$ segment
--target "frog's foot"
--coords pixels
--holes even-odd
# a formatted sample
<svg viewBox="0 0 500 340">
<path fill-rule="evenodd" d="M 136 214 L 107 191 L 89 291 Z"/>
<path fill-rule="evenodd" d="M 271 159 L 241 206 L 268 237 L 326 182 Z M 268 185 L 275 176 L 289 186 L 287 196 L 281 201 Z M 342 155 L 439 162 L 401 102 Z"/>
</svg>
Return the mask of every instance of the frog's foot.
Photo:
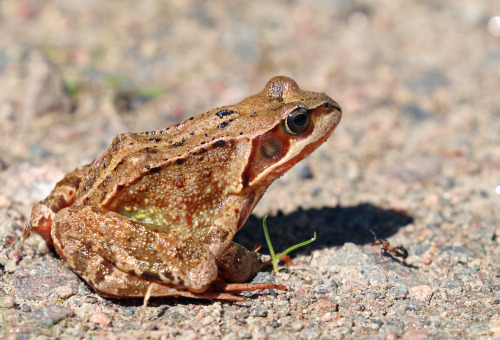
<svg viewBox="0 0 500 340">
<path fill-rule="evenodd" d="M 234 293 L 249 291 L 253 291 L 269 289 L 287 290 L 284 285 L 269 283 L 236 283 L 214 282 L 208 290 L 202 293 L 193 293 L 183 290 L 179 290 L 153 283 L 150 288 L 151 293 L 151 297 L 163 297 L 172 296 L 176 297 L 180 296 L 190 298 L 213 300 L 234 301 L 246 301 L 245 297 L 234 295 Z"/>
<path fill-rule="evenodd" d="M 270 289 L 287 290 L 286 286 L 280 284 L 266 283 L 234 283 L 216 282 L 210 287 L 210 291 L 224 292 L 228 293 L 232 293 L 248 291 L 254 291 L 259 290 Z"/>
<path fill-rule="evenodd" d="M 81 244 L 78 251 L 82 265 L 77 268 L 72 267 L 74 271 L 85 279 L 100 296 L 111 298 L 142 298 L 157 297 L 182 297 L 200 299 L 230 301 L 246 301 L 245 297 L 234 295 L 234 293 L 246 291 L 253 291 L 265 289 L 274 289 L 285 290 L 286 286 L 269 283 L 237 283 L 215 282 L 205 292 L 195 293 L 188 290 L 173 286 L 150 281 L 130 273 L 126 273 L 118 269 L 114 265 L 95 253 L 89 252 L 89 248 Z"/>
<path fill-rule="evenodd" d="M 47 242 L 50 247 L 53 244 L 51 236 L 51 232 L 52 222 L 57 212 L 66 207 L 70 206 L 75 200 L 77 190 L 83 177 L 86 175 L 90 166 L 84 166 L 74 170 L 57 183 L 55 187 L 48 197 L 36 204 L 33 208 L 31 214 L 30 221 L 27 225 L 23 233 L 23 238 L 19 249 L 21 249 L 25 239 L 29 236 L 31 230 L 41 235 L 43 239 Z"/>
<path fill-rule="evenodd" d="M 247 281 L 258 272 L 271 263 L 268 261 L 264 261 L 258 253 L 249 251 L 244 247 L 232 241 L 227 248 L 217 257 L 218 275 L 219 277 L 228 282 L 237 282 L 242 283 Z"/>
<path fill-rule="evenodd" d="M 215 289 L 210 288 L 206 291 L 201 293 L 194 293 L 187 290 L 145 280 L 133 275 L 116 270 L 110 273 L 105 279 L 105 281 L 87 280 L 99 295 L 110 298 L 147 298 L 146 303 L 149 298 L 156 297 L 171 297 L 176 298 L 181 297 L 198 299 L 232 301 L 247 301 L 244 297 L 231 294 L 236 292 L 245 291 L 240 289 L 235 291 L 230 290 L 226 291 L 217 285 Z M 127 286 L 116 285 L 117 282 L 125 282 Z M 275 288 L 266 286 L 265 288 L 256 288 L 252 290 L 258 289 Z"/>
</svg>

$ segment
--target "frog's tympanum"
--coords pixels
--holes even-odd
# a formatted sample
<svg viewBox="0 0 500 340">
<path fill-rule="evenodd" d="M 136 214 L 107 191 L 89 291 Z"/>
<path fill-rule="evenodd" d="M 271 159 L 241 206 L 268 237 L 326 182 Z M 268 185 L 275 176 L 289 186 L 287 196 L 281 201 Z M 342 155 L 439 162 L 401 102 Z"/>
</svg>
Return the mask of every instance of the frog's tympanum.
<svg viewBox="0 0 500 340">
<path fill-rule="evenodd" d="M 232 240 L 270 184 L 326 141 L 341 119 L 341 109 L 336 102 L 324 94 L 301 90 L 291 78 L 275 77 L 269 81 L 264 90 L 236 104 L 211 110 L 168 128 L 140 133 L 125 133 L 116 137 L 107 151 L 90 165 L 76 169 L 59 182 L 50 195 L 33 208 L 29 227 L 52 245 L 69 267 L 92 286 L 101 295 L 107 297 L 144 297 L 148 289 L 152 296 L 181 296 L 197 298 L 235 300 L 242 299 L 231 294 L 230 284 L 221 293 L 216 282 L 217 277 L 228 283 L 244 283 L 267 264 L 255 252 L 249 251 Z M 258 284 L 247 283 L 241 291 L 262 288 Z"/>
</svg>

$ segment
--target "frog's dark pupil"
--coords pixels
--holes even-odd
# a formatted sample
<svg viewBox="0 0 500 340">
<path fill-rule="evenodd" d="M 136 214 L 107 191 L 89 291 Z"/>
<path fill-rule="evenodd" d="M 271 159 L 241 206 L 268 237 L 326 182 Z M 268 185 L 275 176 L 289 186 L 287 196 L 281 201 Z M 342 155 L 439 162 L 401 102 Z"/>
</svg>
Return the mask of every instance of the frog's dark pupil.
<svg viewBox="0 0 500 340">
<path fill-rule="evenodd" d="M 293 123 L 297 126 L 301 127 L 305 125 L 308 119 L 306 115 L 304 114 L 299 114 L 293 118 Z"/>
</svg>

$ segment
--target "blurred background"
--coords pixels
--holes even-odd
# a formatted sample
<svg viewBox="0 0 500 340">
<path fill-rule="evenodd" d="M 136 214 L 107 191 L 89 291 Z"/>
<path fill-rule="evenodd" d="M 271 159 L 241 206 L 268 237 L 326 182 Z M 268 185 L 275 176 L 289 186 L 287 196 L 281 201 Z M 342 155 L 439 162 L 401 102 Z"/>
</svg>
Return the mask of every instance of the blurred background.
<svg viewBox="0 0 500 340">
<path fill-rule="evenodd" d="M 46 196 L 57 180 L 77 166 L 91 162 L 105 150 L 114 136 L 125 131 L 143 131 L 163 128 L 215 107 L 235 103 L 261 90 L 272 75 L 292 76 L 303 89 L 326 93 L 340 103 L 344 113 L 342 121 L 331 139 L 320 149 L 278 181 L 280 190 L 269 192 L 256 210 L 258 214 L 296 211 L 297 207 L 314 208 L 354 205 L 364 202 L 385 208 L 419 212 L 419 205 L 453 200 L 491 209 L 500 189 L 498 180 L 500 152 L 500 105 L 498 100 L 500 72 L 500 4 L 496 1 L 342 1 L 127 1 L 60 1 L 4 0 L 0 2 L 0 177 L 5 205 L 16 201 L 27 216 L 32 204 Z"/>
<path fill-rule="evenodd" d="M 260 90 L 273 75 L 290 75 L 304 89 L 325 92 L 341 104 L 345 115 L 333 141 L 325 146 L 341 165 L 333 176 L 343 176 L 343 182 L 363 177 L 366 165 L 388 157 L 399 164 L 406 157 L 400 153 L 419 151 L 407 164 L 411 169 L 398 174 L 404 182 L 428 176 L 425 163 L 435 163 L 435 157 L 421 152 L 440 142 L 448 153 L 460 153 L 464 158 L 475 147 L 498 143 L 500 54 L 500 8 L 498 1 L 366 1 L 175 1 L 65 1 L 1 0 L 0 5 L 0 162 L 3 184 L 17 192 L 13 199 L 22 201 L 42 198 L 48 190 L 40 180 L 51 183 L 77 165 L 89 162 L 103 152 L 114 136 L 121 132 L 159 129 L 211 108 L 236 102 Z M 39 165 L 54 167 L 47 172 Z M 38 168 L 39 174 L 33 174 L 33 165 Z"/>
<path fill-rule="evenodd" d="M 0 250 L 0 273 L 20 273 L 48 252 L 38 237 L 29 238 L 22 258 L 14 249 L 33 204 L 46 196 L 64 174 L 102 154 L 117 133 L 160 129 L 218 106 L 232 104 L 261 90 L 273 75 L 291 76 L 304 89 L 326 93 L 342 105 L 343 118 L 335 133 L 321 148 L 277 181 L 261 201 L 249 224 L 261 228 L 261 216 L 270 213 L 271 234 L 281 249 L 311 237 L 316 230 L 320 239 L 303 250 L 307 258 L 300 257 L 293 276 L 284 274 L 293 302 L 300 287 L 298 317 L 278 314 L 283 325 L 300 325 L 301 338 L 313 338 L 306 333 L 342 315 L 346 324 L 327 324 L 343 334 L 379 332 L 383 338 L 402 336 L 406 330 L 423 329 L 405 338 L 492 336 L 499 333 L 498 296 L 500 209 L 500 0 L 444 0 L 370 1 L 364 0 L 196 1 L 0 0 L 0 237 L 5 243 Z M 371 228 L 395 245 L 405 244 L 413 270 L 389 260 L 382 264 L 378 249 L 373 250 Z M 323 313 L 321 308 L 304 307 L 320 294 L 332 299 L 330 306 L 340 305 L 340 313 Z M 19 305 L 33 290 L 31 278 L 15 288 Z M 21 310 L 11 303 L 7 312 L 11 321 L 32 310 L 28 302 Z M 251 239 L 245 244 L 251 248 L 259 232 L 247 227 L 239 233 Z M 73 309 L 89 306 L 76 296 L 64 303 Z M 13 292 L 12 280 L 1 280 L 1 292 Z M 181 319 L 187 330 L 194 316 Z M 425 289 L 412 293 L 413 287 L 425 284 Z M 30 333 L 14 324 L 8 329 Z M 78 279 L 73 278 L 75 287 L 84 287 Z M 394 326 L 394 320 L 401 320 L 401 327 Z M 42 268 L 37 275 L 51 272 Z M 232 305 L 222 305 L 231 312 Z"/>
</svg>

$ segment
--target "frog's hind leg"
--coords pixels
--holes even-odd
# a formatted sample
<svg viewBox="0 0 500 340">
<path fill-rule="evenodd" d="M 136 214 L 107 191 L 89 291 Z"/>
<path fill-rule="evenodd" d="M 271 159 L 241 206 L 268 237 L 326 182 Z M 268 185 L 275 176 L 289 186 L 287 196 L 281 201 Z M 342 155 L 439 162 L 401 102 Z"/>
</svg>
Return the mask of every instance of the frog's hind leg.
<svg viewBox="0 0 500 340">
<path fill-rule="evenodd" d="M 244 297 L 234 295 L 234 293 L 245 291 L 252 291 L 266 289 L 287 289 L 282 285 L 277 285 L 270 283 L 250 283 L 236 284 L 221 282 L 213 282 L 206 291 L 197 293 L 178 287 L 148 280 L 138 276 L 134 273 L 127 273 L 119 269 L 112 263 L 93 251 L 91 247 L 78 240 L 71 244 L 72 251 L 75 251 L 72 262 L 67 256 L 68 264 L 75 272 L 86 280 L 99 295 L 110 298 L 147 298 L 146 304 L 150 297 L 182 297 L 200 299 L 232 301 L 246 301 Z"/>
<path fill-rule="evenodd" d="M 231 301 L 244 301 L 244 298 L 225 293 L 220 288 L 213 292 L 209 291 L 198 293 L 193 293 L 186 289 L 177 288 L 173 286 L 150 281 L 135 274 L 121 271 L 113 264 L 92 250 L 92 248 L 82 242 L 76 240 L 71 245 L 72 250 L 77 252 L 72 255 L 73 261 L 67 256 L 68 265 L 79 275 L 86 280 L 99 295 L 109 298 L 144 298 L 150 290 L 150 297 L 177 297 L 181 296 L 189 298 L 206 299 L 215 299 Z"/>
<path fill-rule="evenodd" d="M 64 258 L 70 267 L 96 289 L 102 296 L 127 297 L 143 297 L 146 293 L 148 285 L 153 283 L 159 286 L 153 289 L 152 296 L 166 296 L 205 293 L 217 276 L 217 268 L 214 257 L 204 244 L 181 230 L 173 229 L 164 229 L 136 221 L 117 213 L 94 207 L 82 206 L 74 206 L 62 210 L 55 216 L 51 234 L 55 248 L 59 255 Z"/>
<path fill-rule="evenodd" d="M 24 241 L 29 235 L 31 230 L 41 235 L 48 244 L 52 246 L 51 231 L 52 221 L 57 212 L 66 207 L 70 206 L 75 200 L 77 190 L 83 177 L 87 174 L 90 166 L 90 165 L 78 168 L 65 176 L 62 180 L 58 182 L 49 196 L 35 205 L 32 210 L 30 221 L 25 228 L 22 241 L 20 247 L 21 248 Z"/>
</svg>

